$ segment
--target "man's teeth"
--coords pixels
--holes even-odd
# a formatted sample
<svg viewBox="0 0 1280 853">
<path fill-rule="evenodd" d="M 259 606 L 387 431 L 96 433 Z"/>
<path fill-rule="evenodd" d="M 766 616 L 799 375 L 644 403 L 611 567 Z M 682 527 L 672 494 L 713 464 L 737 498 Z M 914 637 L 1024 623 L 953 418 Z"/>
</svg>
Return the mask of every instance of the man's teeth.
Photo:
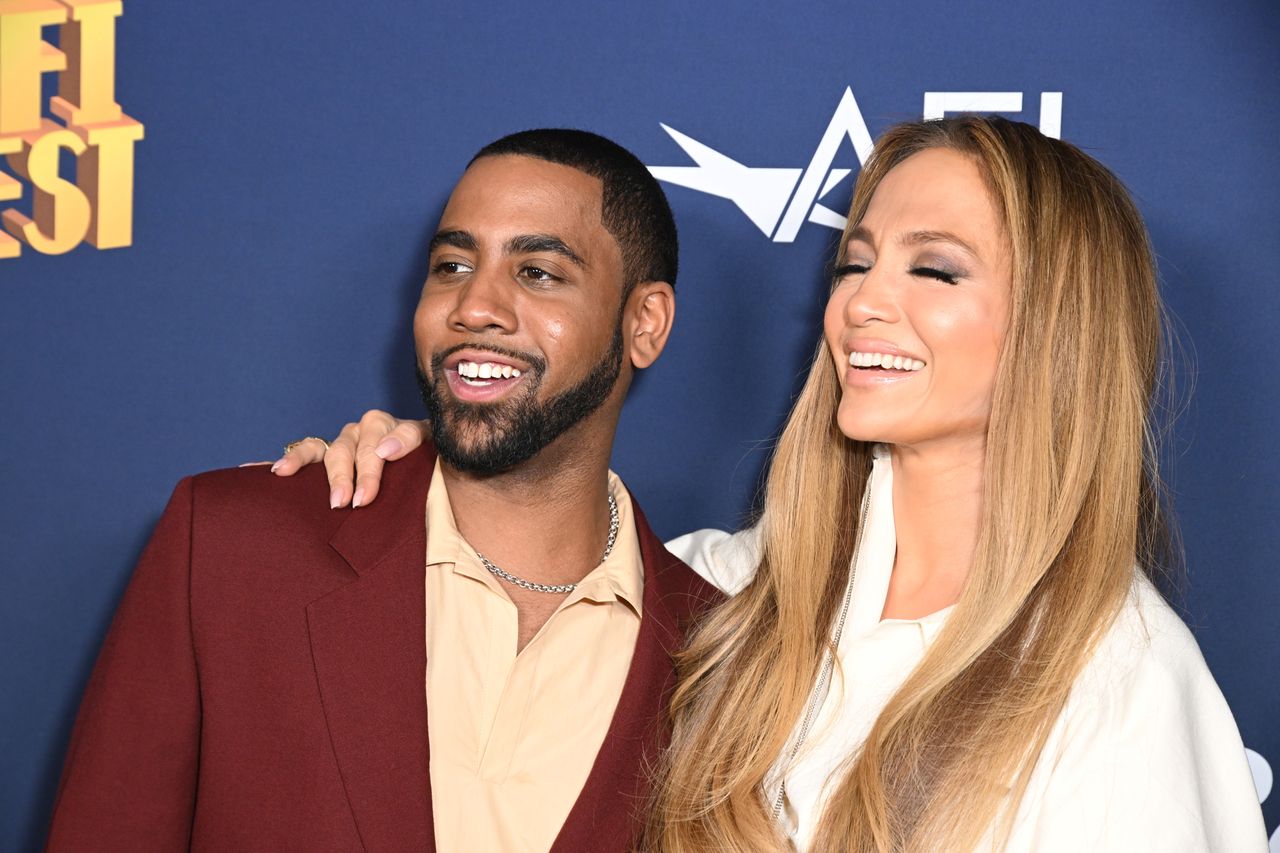
<svg viewBox="0 0 1280 853">
<path fill-rule="evenodd" d="M 521 375 L 521 371 L 509 365 L 487 362 L 482 363 L 478 362 L 462 361 L 456 365 L 457 372 L 461 377 L 469 379 L 503 379 L 516 378 Z"/>
<path fill-rule="evenodd" d="M 875 352 L 860 352 L 854 351 L 849 354 L 849 364 L 854 367 L 877 367 L 911 372 L 918 371 L 923 368 L 925 363 L 921 360 Z"/>
</svg>

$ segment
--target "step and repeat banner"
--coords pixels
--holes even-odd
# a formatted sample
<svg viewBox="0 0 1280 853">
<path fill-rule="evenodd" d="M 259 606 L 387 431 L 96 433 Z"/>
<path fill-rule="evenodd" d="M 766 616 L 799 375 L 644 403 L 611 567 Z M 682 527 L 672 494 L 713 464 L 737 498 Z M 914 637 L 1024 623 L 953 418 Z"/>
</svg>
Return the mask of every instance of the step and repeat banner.
<svg viewBox="0 0 1280 853">
<path fill-rule="evenodd" d="M 382 0 L 361 4 L 65 0 L 0 0 L 0 555 L 0 850 L 39 849 L 79 696 L 114 606 L 173 485 L 183 474 L 277 456 L 283 443 L 306 434 L 328 435 L 372 405 L 419 417 L 409 320 L 424 275 L 428 240 L 447 195 L 475 149 L 524 127 L 569 126 L 599 131 L 635 151 L 665 185 L 682 235 L 678 322 L 666 354 L 633 388 L 613 460 L 662 535 L 740 524 L 820 329 L 825 275 L 856 175 L 876 136 L 895 121 L 967 110 L 1007 114 L 1080 146 L 1116 171 L 1137 198 L 1154 239 L 1166 298 L 1178 321 L 1184 400 L 1169 438 L 1170 473 L 1190 571 L 1183 612 L 1239 721 L 1272 833 L 1280 821 L 1280 794 L 1267 799 L 1280 757 L 1280 561 L 1280 457 L 1275 444 L 1280 415 L 1280 167 L 1277 163 L 1280 12 L 1272 2 L 884 3 L 434 3 Z"/>
</svg>

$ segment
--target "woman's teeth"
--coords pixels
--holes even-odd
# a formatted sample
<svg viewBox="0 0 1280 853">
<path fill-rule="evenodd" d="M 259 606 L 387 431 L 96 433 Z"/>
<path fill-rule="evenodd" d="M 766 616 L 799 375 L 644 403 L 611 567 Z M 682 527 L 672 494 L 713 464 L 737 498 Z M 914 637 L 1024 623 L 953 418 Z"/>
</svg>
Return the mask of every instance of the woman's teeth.
<svg viewBox="0 0 1280 853">
<path fill-rule="evenodd" d="M 508 379 L 517 378 L 521 375 L 521 371 L 509 365 L 487 362 L 480 362 L 462 361 L 457 364 L 456 369 L 459 376 L 468 380 Z"/>
<path fill-rule="evenodd" d="M 921 360 L 875 352 L 867 353 L 854 351 L 850 353 L 848 361 L 852 367 L 867 368 L 877 367 L 911 372 L 918 371 L 924 367 L 925 363 Z"/>
</svg>

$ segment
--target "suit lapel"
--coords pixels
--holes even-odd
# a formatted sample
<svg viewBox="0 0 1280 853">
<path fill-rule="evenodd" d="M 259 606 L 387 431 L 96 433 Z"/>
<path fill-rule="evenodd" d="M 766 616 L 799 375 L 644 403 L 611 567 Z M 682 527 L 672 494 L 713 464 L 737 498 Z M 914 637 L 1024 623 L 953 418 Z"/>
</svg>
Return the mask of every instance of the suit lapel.
<svg viewBox="0 0 1280 853">
<path fill-rule="evenodd" d="M 428 724 L 425 694 L 424 508 L 436 454 L 429 445 L 386 470 L 381 494 L 375 505 L 349 513 L 330 543 L 355 572 L 352 581 L 307 606 L 307 621 L 320 696 L 343 786 L 365 851 L 435 850 L 428 754 Z M 665 549 L 633 502 L 645 577 L 643 616 L 628 674 L 608 731 L 585 784 L 552 847 L 553 853 L 631 850 L 642 826 L 649 793 L 649 775 L 669 737 L 668 701 L 675 680 L 671 656 L 680 646 L 688 619 L 719 596 Z"/>
<path fill-rule="evenodd" d="M 350 512 L 330 543 L 354 570 L 353 581 L 307 606 L 307 625 L 322 705 L 339 771 L 363 846 L 368 852 L 400 849 L 434 850 L 429 774 L 428 727 L 425 697 L 424 506 L 435 454 L 428 447 L 387 470 L 379 500 L 369 507 Z"/>
<path fill-rule="evenodd" d="M 630 668 L 609 729 L 581 793 L 551 848 L 551 853 L 575 853 L 579 851 L 632 851 L 643 825 L 648 804 L 650 776 L 670 736 L 668 705 L 675 678 L 672 657 L 682 644 L 684 627 L 694 614 L 720 596 L 669 552 L 649 527 L 639 507 L 632 502 L 644 568 L 643 615 Z"/>
</svg>

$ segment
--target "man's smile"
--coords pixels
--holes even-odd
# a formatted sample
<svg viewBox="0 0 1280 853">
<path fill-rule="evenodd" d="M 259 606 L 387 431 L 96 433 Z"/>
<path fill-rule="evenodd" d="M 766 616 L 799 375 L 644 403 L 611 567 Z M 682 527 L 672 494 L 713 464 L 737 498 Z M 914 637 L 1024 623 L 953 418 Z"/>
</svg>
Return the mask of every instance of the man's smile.
<svg viewBox="0 0 1280 853">
<path fill-rule="evenodd" d="M 528 361 L 516 358 L 510 355 L 480 348 L 469 347 L 454 351 L 441 364 L 447 385 L 453 397 L 461 402 L 476 403 L 492 402 L 509 396 L 531 373 Z"/>
</svg>

